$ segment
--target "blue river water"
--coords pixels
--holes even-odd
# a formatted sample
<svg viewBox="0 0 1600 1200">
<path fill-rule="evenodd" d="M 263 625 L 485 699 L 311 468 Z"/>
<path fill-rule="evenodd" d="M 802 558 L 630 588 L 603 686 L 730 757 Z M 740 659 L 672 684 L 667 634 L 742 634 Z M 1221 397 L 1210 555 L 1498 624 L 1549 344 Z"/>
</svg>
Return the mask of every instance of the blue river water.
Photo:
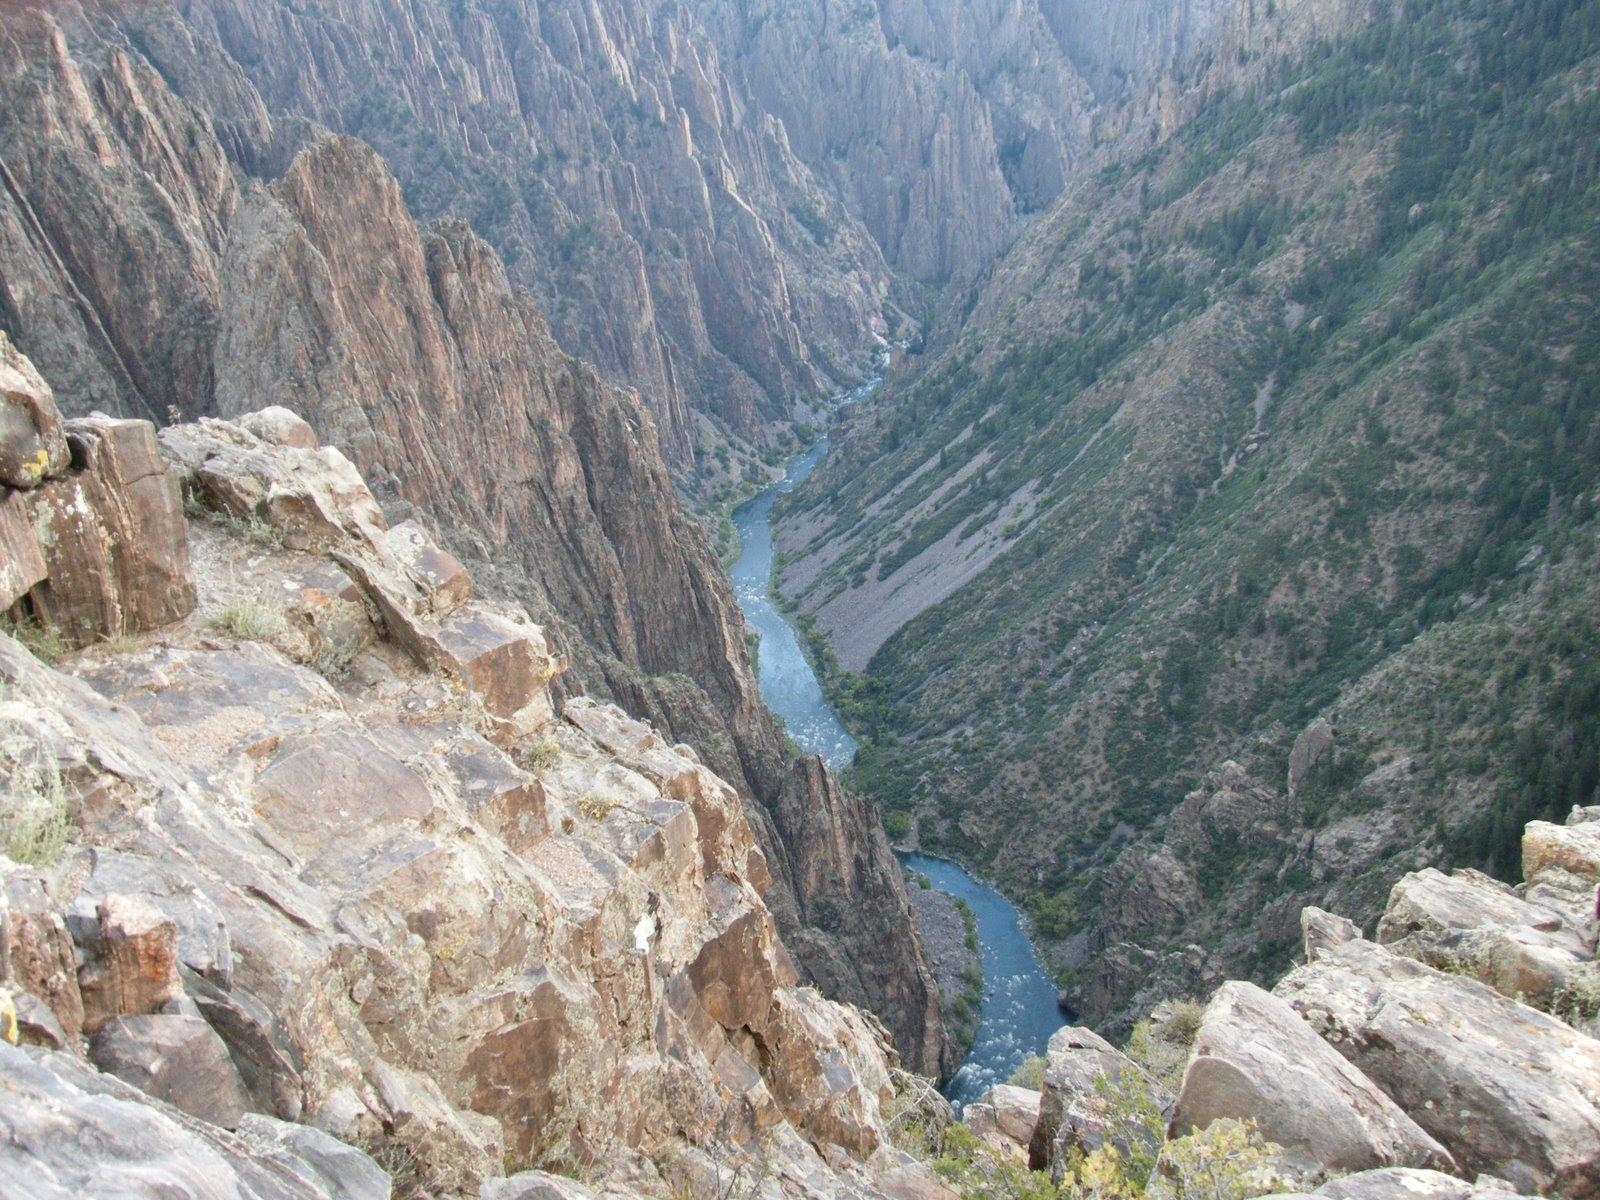
<svg viewBox="0 0 1600 1200">
<path fill-rule="evenodd" d="M 1011 903 L 951 861 L 911 853 L 903 858 L 904 865 L 927 876 L 935 888 L 968 902 L 976 917 L 985 984 L 976 1039 L 964 1064 L 947 1084 L 946 1093 L 958 1109 L 1007 1076 L 1028 1055 L 1042 1053 L 1050 1035 L 1064 1023 L 1056 1002 L 1056 989 L 1044 972 Z M 768 593 L 773 554 L 770 514 L 777 495 L 793 488 L 811 472 L 827 450 L 826 438 L 788 464 L 785 477 L 740 507 L 732 515 L 742 547 L 731 574 L 735 592 L 748 624 L 758 635 L 759 685 L 764 698 L 802 750 L 819 754 L 836 770 L 850 764 L 858 745 L 833 712 L 791 626 Z M 878 386 L 875 378 L 853 391 L 847 399 L 864 400 Z"/>
<path fill-rule="evenodd" d="M 738 508 L 733 516 L 742 549 L 731 573 L 736 596 L 748 624 L 759 636 L 758 677 L 760 690 L 770 709 L 782 719 L 789 734 L 802 750 L 821 755 L 836 771 L 849 764 L 855 755 L 857 742 L 843 727 L 825 697 L 817 677 L 801 649 L 797 633 L 772 601 L 768 592 L 773 554 L 770 514 L 777 495 L 792 489 L 811 472 L 828 447 L 826 438 L 788 464 L 786 477 Z"/>
<path fill-rule="evenodd" d="M 935 888 L 967 902 L 975 915 L 985 984 L 975 1040 L 962 1066 L 946 1085 L 945 1093 L 959 1110 L 996 1083 L 1002 1083 L 1027 1056 L 1043 1053 L 1051 1035 L 1066 1022 L 1058 1006 L 1056 987 L 1044 971 L 1012 905 L 1000 893 L 980 882 L 955 862 L 911 852 L 901 856 L 904 867 L 927 876 Z"/>
</svg>

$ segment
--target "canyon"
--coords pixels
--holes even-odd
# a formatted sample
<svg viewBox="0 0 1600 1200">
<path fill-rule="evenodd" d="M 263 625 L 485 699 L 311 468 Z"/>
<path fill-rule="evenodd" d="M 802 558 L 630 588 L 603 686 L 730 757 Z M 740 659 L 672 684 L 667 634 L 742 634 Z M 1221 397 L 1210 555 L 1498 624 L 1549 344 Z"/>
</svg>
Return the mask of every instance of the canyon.
<svg viewBox="0 0 1600 1200">
<path fill-rule="evenodd" d="M 1205 1185 L 1234 1196 L 1590 1197 L 1600 1163 L 1593 899 L 1600 882 L 1599 330 L 1600 4 L 1592 0 L 413 0 L 15 0 L 0 7 L 0 1186 L 0 1194 L 595 1200 L 600 1197 L 1173 1198 Z M 988 901 L 976 933 L 903 860 Z"/>
<path fill-rule="evenodd" d="M 1517 882 L 1517 839 L 1525 822 L 1593 801 L 1600 770 L 1592 729 L 1600 704 L 1592 663 L 1595 547 L 1594 269 L 1593 10 L 1583 5 L 1538 19 L 1511 6 L 1245 5 L 1216 17 L 1207 54 L 1109 117 L 1094 161 L 968 295 L 969 310 L 837 434 L 825 465 L 777 509 L 778 591 L 812 627 L 831 693 L 862 748 L 851 778 L 886 810 L 890 832 L 990 874 L 1031 912 L 1069 1005 L 1098 1026 L 1123 1030 L 1163 997 L 1206 992 L 1228 977 L 1272 978 L 1298 953 L 1297 912 L 1311 904 L 1372 921 L 1404 871 L 1459 862 Z"/>
</svg>

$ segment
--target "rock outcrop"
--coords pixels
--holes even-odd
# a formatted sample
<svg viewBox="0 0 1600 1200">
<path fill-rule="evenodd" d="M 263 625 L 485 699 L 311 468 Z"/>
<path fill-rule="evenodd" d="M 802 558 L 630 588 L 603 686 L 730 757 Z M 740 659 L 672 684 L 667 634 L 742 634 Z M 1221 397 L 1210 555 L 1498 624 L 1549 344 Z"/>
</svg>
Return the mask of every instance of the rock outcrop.
<svg viewBox="0 0 1600 1200">
<path fill-rule="evenodd" d="M 0 635 L 7 747 L 26 743 L 49 771 L 72 832 L 56 861 L 26 867 L 0 858 L 0 987 L 24 1000 L 26 1050 L 7 1049 L 0 1193 L 109 1195 L 139 1176 L 185 1196 L 386 1196 L 367 1158 L 324 1135 L 370 1148 L 411 1192 L 473 1197 L 510 1162 L 579 1167 L 633 1195 L 702 1190 L 706 1178 L 783 1178 L 785 1195 L 878 1195 L 879 1175 L 937 1195 L 938 1185 L 888 1140 L 897 1061 L 881 1025 L 802 986 L 762 892 L 774 879 L 735 789 L 679 746 L 613 706 L 551 694 L 562 663 L 524 612 L 472 596 L 445 552 L 416 527 L 391 528 L 350 466 L 283 413 L 171 427 L 162 438 L 196 514 L 181 522 L 197 610 L 156 630 L 69 656 L 54 670 Z M 336 642 L 327 610 L 341 603 L 365 633 Z"/>
<path fill-rule="evenodd" d="M 0 459 L 14 466 L 0 495 L 0 603 L 24 620 L 43 623 L 74 645 L 156 628 L 186 615 L 194 606 L 177 478 L 161 455 L 150 422 L 95 416 L 63 422 L 51 391 L 29 363 L 0 331 L 0 383 L 6 387 Z"/>
<path fill-rule="evenodd" d="M 1046 1072 L 1037 1122 L 1027 1151 L 1030 1168 L 1048 1172 L 1058 1181 L 1073 1152 L 1087 1153 L 1110 1141 L 1124 1155 L 1131 1149 L 1124 1141 L 1131 1136 L 1141 1140 L 1140 1150 L 1154 1149 L 1145 1143 L 1153 1136 L 1149 1130 L 1126 1128 L 1111 1119 L 1118 1092 L 1136 1090 L 1148 1095 L 1162 1114 L 1169 1113 L 1175 1098 L 1140 1066 L 1090 1029 L 1065 1027 L 1052 1036 L 1048 1046 Z"/>
<path fill-rule="evenodd" d="M 618 390 L 560 350 L 542 315 L 491 249 L 458 220 L 419 229 L 394 174 L 367 144 L 292 120 L 274 120 L 257 89 L 215 39 L 271 33 L 220 21 L 223 9 L 192 11 L 198 29 L 159 6 L 128 11 L 126 28 L 104 13 L 20 11 L 9 20 L 0 62 L 0 153 L 8 173 L 0 201 L 1 316 L 52 377 L 65 412 L 101 409 L 155 417 L 289 407 L 310 422 L 302 435 L 337 444 L 397 517 L 420 517 L 442 531 L 487 589 L 515 596 L 557 639 L 576 683 L 557 683 L 558 698 L 589 689 L 653 721 L 672 742 L 692 743 L 741 793 L 773 867 L 774 908 L 786 924 L 811 903 L 798 895 L 770 813 L 795 784 L 782 738 L 759 696 L 734 598 L 704 532 L 683 512 L 663 461 L 658 425 L 635 394 Z M 912 1066 L 938 1068 L 921 1047 L 940 1042 L 937 998 L 910 924 L 897 871 L 880 836 L 865 838 L 861 894 L 845 883 L 844 855 L 816 875 L 817 899 L 839 914 L 841 937 L 812 926 L 809 934 L 896 1029 Z M 104 590 L 152 563 L 74 571 L 82 583 L 83 637 L 104 624 L 119 632 L 167 618 L 184 604 L 176 568 L 168 596 L 147 577 L 138 596 L 158 611 L 125 613 L 128 596 Z M 105 450 L 83 472 L 123 468 L 122 455 L 151 450 L 118 426 L 96 434 Z M 820 787 L 805 803 L 851 831 L 877 817 Z M 39 584 L 39 564 L 20 555 L 0 578 L 17 595 Z M 22 514 L 10 495 L 0 505 L 0 546 L 18 542 Z M 145 507 L 176 492 L 151 475 Z M 888 964 L 875 950 L 884 943 L 908 948 Z M 235 496 L 235 516 L 255 504 Z M 133 541 L 153 555 L 157 539 Z"/>
<path fill-rule="evenodd" d="M 1153 1041 L 1175 1035 L 1174 1005 L 1158 1010 L 1130 1043 L 1138 1063 L 1085 1029 L 1064 1028 L 1052 1039 L 1046 1081 L 1030 1146 L 1030 1164 L 1059 1178 L 1107 1141 L 1123 1156 L 1136 1141 L 1156 1172 L 1271 1172 L 1283 1200 L 1305 1196 L 1363 1200 L 1407 1196 L 1453 1200 L 1506 1200 L 1520 1193 L 1585 1200 L 1600 1194 L 1600 1043 L 1593 1035 L 1600 1009 L 1591 927 L 1600 874 L 1600 809 L 1578 807 L 1565 825 L 1531 822 L 1524 833 L 1524 886 L 1509 889 L 1468 870 L 1451 877 L 1425 868 L 1396 883 L 1377 943 L 1347 919 L 1311 906 L 1301 912 L 1306 962 L 1282 978 L 1272 993 L 1246 982 L 1225 982 L 1199 1015 L 1175 1104 L 1147 1072 L 1170 1068 Z M 1508 969 L 1531 949 L 1561 962 L 1566 984 L 1524 990 L 1530 971 Z M 982 1103 L 973 1108 L 978 1136 L 1005 1155 L 995 1108 Z M 1171 1113 L 1164 1143 L 1152 1125 L 1158 1112 Z"/>
<path fill-rule="evenodd" d="M 1522 1188 L 1575 1197 L 1595 1195 L 1600 1177 L 1600 1044 L 1555 1018 L 1520 1004 L 1475 981 L 1447 974 L 1360 938 L 1320 951 L 1275 988 L 1331 1045 L 1378 1085 L 1452 1154 L 1464 1172 L 1489 1172 Z"/>
<path fill-rule="evenodd" d="M 1229 982 L 1213 995 L 1200 1024 L 1171 1123 L 1175 1136 L 1206 1127 L 1221 1117 L 1253 1120 L 1264 1139 L 1285 1149 L 1289 1166 L 1304 1170 L 1358 1171 L 1382 1166 L 1453 1167 L 1448 1153 L 1369 1080 L 1324 1042 L 1288 1003 L 1248 983 Z"/>
</svg>

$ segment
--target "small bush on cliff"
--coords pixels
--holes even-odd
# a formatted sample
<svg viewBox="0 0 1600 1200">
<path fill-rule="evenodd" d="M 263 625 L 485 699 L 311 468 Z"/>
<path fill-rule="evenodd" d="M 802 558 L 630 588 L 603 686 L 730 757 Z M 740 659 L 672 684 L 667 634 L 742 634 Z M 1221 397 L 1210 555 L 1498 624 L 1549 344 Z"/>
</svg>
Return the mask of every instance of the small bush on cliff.
<svg viewBox="0 0 1600 1200">
<path fill-rule="evenodd" d="M 39 866 L 48 865 L 56 861 L 67 838 L 68 816 L 62 779 L 52 754 L 35 733 L 16 720 L 0 717 L 0 851 L 17 863 Z"/>
<path fill-rule="evenodd" d="M 1244 1200 L 1273 1193 L 1288 1185 L 1278 1177 L 1276 1169 L 1282 1155 L 1282 1148 L 1261 1138 L 1253 1121 L 1217 1120 L 1204 1129 L 1165 1144 L 1146 1195 L 1163 1200 Z"/>
<path fill-rule="evenodd" d="M 1200 1027 L 1204 1010 L 1202 1005 L 1192 1000 L 1180 1000 L 1171 1002 L 1169 1014 L 1162 1027 L 1162 1034 L 1165 1039 L 1173 1044 L 1188 1047 L 1192 1046 Z"/>
<path fill-rule="evenodd" d="M 1566 984 L 1551 998 L 1550 1014 L 1576 1027 L 1582 1027 L 1600 1018 L 1600 967 L 1592 962 L 1576 966 Z"/>
<path fill-rule="evenodd" d="M 897 1070 L 890 1073 L 896 1092 L 884 1112 L 885 1124 L 896 1147 L 924 1160 L 934 1158 L 947 1150 L 946 1139 L 951 1130 L 958 1128 L 950 1123 L 950 1110 L 928 1080 L 912 1073 Z"/>
<path fill-rule="evenodd" d="M 560 745 L 553 736 L 545 735 L 529 742 L 525 747 L 523 753 L 523 763 L 534 775 L 541 775 L 557 761 L 560 755 Z"/>
<path fill-rule="evenodd" d="M 1188 1060 L 1188 1043 L 1179 1044 L 1165 1036 L 1165 1028 L 1158 1034 L 1149 1020 L 1137 1022 L 1129 1036 L 1125 1052 L 1154 1079 L 1170 1090 L 1179 1091 Z M 1198 1018 L 1194 1026 L 1198 1029 Z"/>
<path fill-rule="evenodd" d="M 284 636 L 287 624 L 283 611 L 258 602 L 244 599 L 237 599 L 230 602 L 210 618 L 211 624 L 240 638 L 271 643 Z"/>
<path fill-rule="evenodd" d="M 1024 1059 L 1012 1073 L 1006 1082 L 1010 1085 L 1037 1091 L 1043 1090 L 1048 1062 L 1044 1056 L 1033 1055 Z"/>
<path fill-rule="evenodd" d="M 55 627 L 36 619 L 18 621 L 8 626 L 7 631 L 19 641 L 36 658 L 48 665 L 55 665 L 67 652 L 69 647 Z"/>
<path fill-rule="evenodd" d="M 950 1126 L 946 1133 L 944 1154 L 933 1162 L 934 1171 L 966 1200 L 1057 1200 L 1059 1193 L 1047 1174 L 1029 1171 L 1013 1158 L 998 1158 L 989 1152 L 966 1126 L 958 1123 Z"/>
</svg>

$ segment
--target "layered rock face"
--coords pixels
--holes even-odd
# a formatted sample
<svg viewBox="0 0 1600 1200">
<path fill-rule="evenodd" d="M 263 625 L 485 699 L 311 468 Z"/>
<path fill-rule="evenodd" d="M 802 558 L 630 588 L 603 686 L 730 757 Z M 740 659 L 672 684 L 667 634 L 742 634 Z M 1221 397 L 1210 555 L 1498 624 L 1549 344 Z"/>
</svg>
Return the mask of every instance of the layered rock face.
<svg viewBox="0 0 1600 1200">
<path fill-rule="evenodd" d="M 876 246 L 788 148 L 783 129 L 757 104 L 685 8 L 654 4 L 531 4 L 386 6 L 361 0 L 313 9 L 254 0 L 183 4 L 133 17 L 152 57 L 188 97 L 224 121 L 235 119 L 231 97 L 193 67 L 208 54 L 237 63 L 274 115 L 306 117 L 369 141 L 389 160 L 422 216 L 465 216 L 504 253 L 516 282 L 534 291 L 564 345 L 640 391 L 654 411 L 669 463 L 686 469 L 709 440 L 693 414 L 709 415 L 721 432 L 760 442 L 822 395 L 864 371 L 875 334 L 881 334 L 889 278 Z"/>
<path fill-rule="evenodd" d="M 796 151 L 846 199 L 894 267 L 927 283 L 974 276 L 1010 241 L 1016 209 L 1041 207 L 1055 195 L 1086 142 L 1090 96 L 1033 4 L 934 4 L 890 2 L 860 5 L 824 0 L 815 3 L 703 4 L 722 44 L 743 64 L 756 96 L 781 120 Z"/>
<path fill-rule="evenodd" d="M 876 828 L 875 818 L 808 770 L 792 776 L 779 735 L 758 695 L 733 597 L 702 531 L 681 512 L 661 456 L 654 422 L 634 395 L 608 387 L 591 368 L 561 353 L 528 295 L 513 286 L 498 256 L 459 221 L 418 229 L 394 177 L 365 143 L 272 119 L 248 79 L 212 44 L 156 13 L 139 30 L 171 79 L 186 80 L 221 116 L 182 101 L 118 31 L 22 11 L 7 27 L 0 139 L 9 184 L 0 206 L 4 261 L 0 301 L 24 345 L 67 380 L 60 393 L 69 412 L 103 407 L 162 415 L 170 408 L 235 413 L 277 402 L 304 413 L 322 438 L 341 444 L 398 514 L 419 513 L 444 530 L 499 590 L 514 593 L 555 632 L 580 684 L 621 700 L 679 740 L 693 742 L 747 799 L 774 877 L 774 908 L 789 928 L 814 906 L 833 904 L 842 937 L 814 930 L 802 959 L 885 1014 L 914 1066 L 938 1069 L 920 1047 L 939 1043 L 937 997 L 915 941 L 898 872 L 879 833 L 854 845 L 811 838 L 785 847 L 769 814 L 799 785 L 815 788 L 799 806 L 853 831 Z M 905 959 L 863 954 L 883 941 L 912 948 Z"/>
<path fill-rule="evenodd" d="M 388 1197 L 390 1180 L 348 1142 L 376 1153 L 403 1194 L 468 1197 L 512 1166 L 582 1168 L 631 1195 L 708 1194 L 741 1173 L 765 1193 L 810 1196 L 878 1195 L 879 1178 L 935 1196 L 938 1184 L 889 1143 L 885 1115 L 896 1099 L 896 1058 L 879 1024 L 802 986 L 763 895 L 774 877 L 734 789 L 680 746 L 615 707 L 551 692 L 564 663 L 524 611 L 477 598 L 461 566 L 414 523 L 391 527 L 350 463 L 289 411 L 169 427 L 151 470 L 187 495 L 192 516 L 177 526 L 193 613 L 45 665 L 9 636 L 0 636 L 5 763 L 30 765 L 31 791 L 8 786 L 3 816 L 8 848 L 37 865 L 0 860 L 0 981 L 7 1013 L 6 1090 L 0 1195 L 113 1195 L 133 1185 L 185 1196 Z M 45 812 L 70 823 L 64 848 L 18 841 L 19 823 Z M 535 1173 L 484 1194 L 563 1186 Z"/>
</svg>

